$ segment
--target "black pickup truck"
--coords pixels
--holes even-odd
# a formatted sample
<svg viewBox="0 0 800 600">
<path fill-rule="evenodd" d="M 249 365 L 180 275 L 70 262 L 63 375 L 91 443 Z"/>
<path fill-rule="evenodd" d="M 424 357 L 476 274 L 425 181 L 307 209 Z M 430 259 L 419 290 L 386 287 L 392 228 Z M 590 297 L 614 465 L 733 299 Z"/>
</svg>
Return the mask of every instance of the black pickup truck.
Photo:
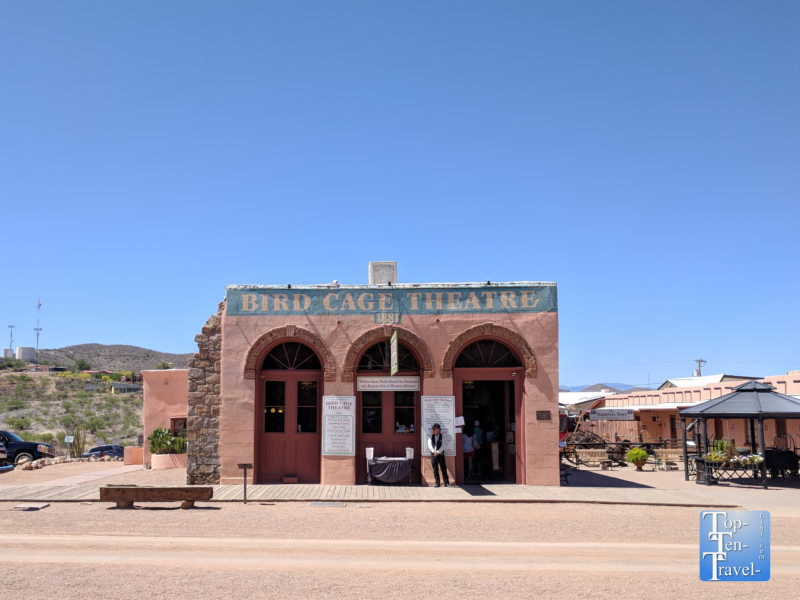
<svg viewBox="0 0 800 600">
<path fill-rule="evenodd" d="M 49 445 L 36 442 L 27 442 L 12 432 L 4 431 L 0 430 L 0 444 L 4 444 L 6 451 L 6 457 L 0 460 L 4 463 L 8 462 L 17 464 L 23 457 L 27 457 L 29 461 L 33 461 L 43 458 L 51 458 L 55 456 L 55 449 Z"/>
</svg>

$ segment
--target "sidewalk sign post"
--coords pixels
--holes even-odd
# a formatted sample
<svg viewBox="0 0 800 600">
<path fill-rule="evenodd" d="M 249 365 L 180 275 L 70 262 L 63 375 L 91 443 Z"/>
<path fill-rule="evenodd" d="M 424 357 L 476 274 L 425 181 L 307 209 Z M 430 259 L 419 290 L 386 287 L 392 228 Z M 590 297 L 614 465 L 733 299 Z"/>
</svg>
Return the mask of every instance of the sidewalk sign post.
<svg viewBox="0 0 800 600">
<path fill-rule="evenodd" d="M 244 499 L 244 504 L 248 503 L 247 502 L 247 469 L 252 469 L 253 465 L 248 463 L 246 464 L 238 464 L 238 468 L 243 469 Z"/>
</svg>

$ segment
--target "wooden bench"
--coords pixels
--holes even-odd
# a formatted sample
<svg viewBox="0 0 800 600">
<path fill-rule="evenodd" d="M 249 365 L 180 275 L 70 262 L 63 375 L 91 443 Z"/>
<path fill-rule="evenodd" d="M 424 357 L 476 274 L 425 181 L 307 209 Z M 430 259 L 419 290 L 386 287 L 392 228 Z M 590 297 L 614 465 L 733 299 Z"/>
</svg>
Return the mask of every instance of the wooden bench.
<svg viewBox="0 0 800 600">
<path fill-rule="evenodd" d="M 653 449 L 654 463 L 654 469 L 657 470 L 659 469 L 666 470 L 668 465 L 672 462 L 677 468 L 677 464 L 682 461 L 683 452 L 679 449 Z"/>
<path fill-rule="evenodd" d="M 213 488 L 209 486 L 146 486 L 124 485 L 108 485 L 100 488 L 100 501 L 116 502 L 118 508 L 132 508 L 135 502 L 161 502 L 182 501 L 180 508 L 184 509 L 193 508 L 196 501 L 209 501 L 213 496 Z"/>
<path fill-rule="evenodd" d="M 595 464 L 599 466 L 606 465 L 610 467 L 613 465 L 613 461 L 609 460 L 606 449 L 584 449 L 576 448 L 577 463 L 578 465 L 583 464 L 590 465 Z"/>
</svg>

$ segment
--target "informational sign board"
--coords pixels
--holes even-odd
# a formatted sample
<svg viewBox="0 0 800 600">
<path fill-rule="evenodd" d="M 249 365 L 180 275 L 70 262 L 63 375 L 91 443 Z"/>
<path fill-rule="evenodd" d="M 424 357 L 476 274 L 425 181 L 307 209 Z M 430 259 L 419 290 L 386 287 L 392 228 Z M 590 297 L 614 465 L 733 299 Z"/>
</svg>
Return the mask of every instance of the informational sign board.
<svg viewBox="0 0 800 600">
<path fill-rule="evenodd" d="M 455 421 L 455 396 L 422 396 L 422 430 L 423 436 L 422 447 L 426 455 L 428 454 L 428 441 L 432 434 L 432 424 L 437 423 L 441 425 L 443 440 L 442 446 L 446 456 L 455 456 L 456 452 L 455 437 L 456 430 Z"/>
<path fill-rule="evenodd" d="M 352 396 L 323 396 L 322 425 L 322 455 L 355 456 L 356 421 L 356 398 Z"/>
<path fill-rule="evenodd" d="M 594 409 L 590 410 L 590 421 L 600 421 L 604 420 L 617 421 L 631 421 L 635 420 L 634 415 L 634 410 L 621 408 L 620 409 L 606 408 Z"/>
<path fill-rule="evenodd" d="M 399 353 L 398 330 L 395 330 L 392 335 L 390 339 L 390 375 L 395 376 L 399 370 Z"/>
<path fill-rule="evenodd" d="M 465 425 L 465 420 L 463 416 L 459 416 L 455 418 L 455 425 L 456 427 L 460 427 Z"/>
<path fill-rule="evenodd" d="M 420 388 L 419 377 L 413 376 L 396 376 L 392 377 L 357 377 L 357 391 L 419 391 Z"/>
<path fill-rule="evenodd" d="M 64 438 L 65 443 L 73 443 L 74 441 L 74 436 L 69 435 Z"/>
</svg>

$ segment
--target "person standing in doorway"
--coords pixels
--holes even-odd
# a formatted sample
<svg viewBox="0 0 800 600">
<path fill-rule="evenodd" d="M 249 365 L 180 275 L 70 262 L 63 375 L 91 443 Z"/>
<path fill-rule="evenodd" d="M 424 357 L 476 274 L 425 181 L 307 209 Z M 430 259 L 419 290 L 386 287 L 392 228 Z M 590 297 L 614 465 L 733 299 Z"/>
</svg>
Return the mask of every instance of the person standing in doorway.
<svg viewBox="0 0 800 600">
<path fill-rule="evenodd" d="M 473 443 L 475 454 L 473 461 L 478 476 L 481 476 L 482 472 L 481 464 L 482 454 L 481 450 L 484 443 L 483 438 L 483 432 L 480 426 L 480 421 L 475 419 L 473 433 L 474 443 Z"/>
<path fill-rule="evenodd" d="M 473 467 L 473 457 L 475 453 L 473 445 L 474 441 L 474 436 L 469 429 L 465 428 L 463 435 L 463 454 L 467 461 L 467 473 L 470 478 L 474 476 Z"/>
<path fill-rule="evenodd" d="M 428 446 L 431 456 L 431 463 L 434 474 L 435 483 L 435 487 L 440 487 L 440 482 L 439 469 L 441 469 L 443 482 L 445 487 L 450 487 L 449 482 L 444 453 L 443 442 L 443 437 L 441 433 L 441 426 L 436 422 L 432 428 L 432 434 L 428 442 Z"/>
</svg>

